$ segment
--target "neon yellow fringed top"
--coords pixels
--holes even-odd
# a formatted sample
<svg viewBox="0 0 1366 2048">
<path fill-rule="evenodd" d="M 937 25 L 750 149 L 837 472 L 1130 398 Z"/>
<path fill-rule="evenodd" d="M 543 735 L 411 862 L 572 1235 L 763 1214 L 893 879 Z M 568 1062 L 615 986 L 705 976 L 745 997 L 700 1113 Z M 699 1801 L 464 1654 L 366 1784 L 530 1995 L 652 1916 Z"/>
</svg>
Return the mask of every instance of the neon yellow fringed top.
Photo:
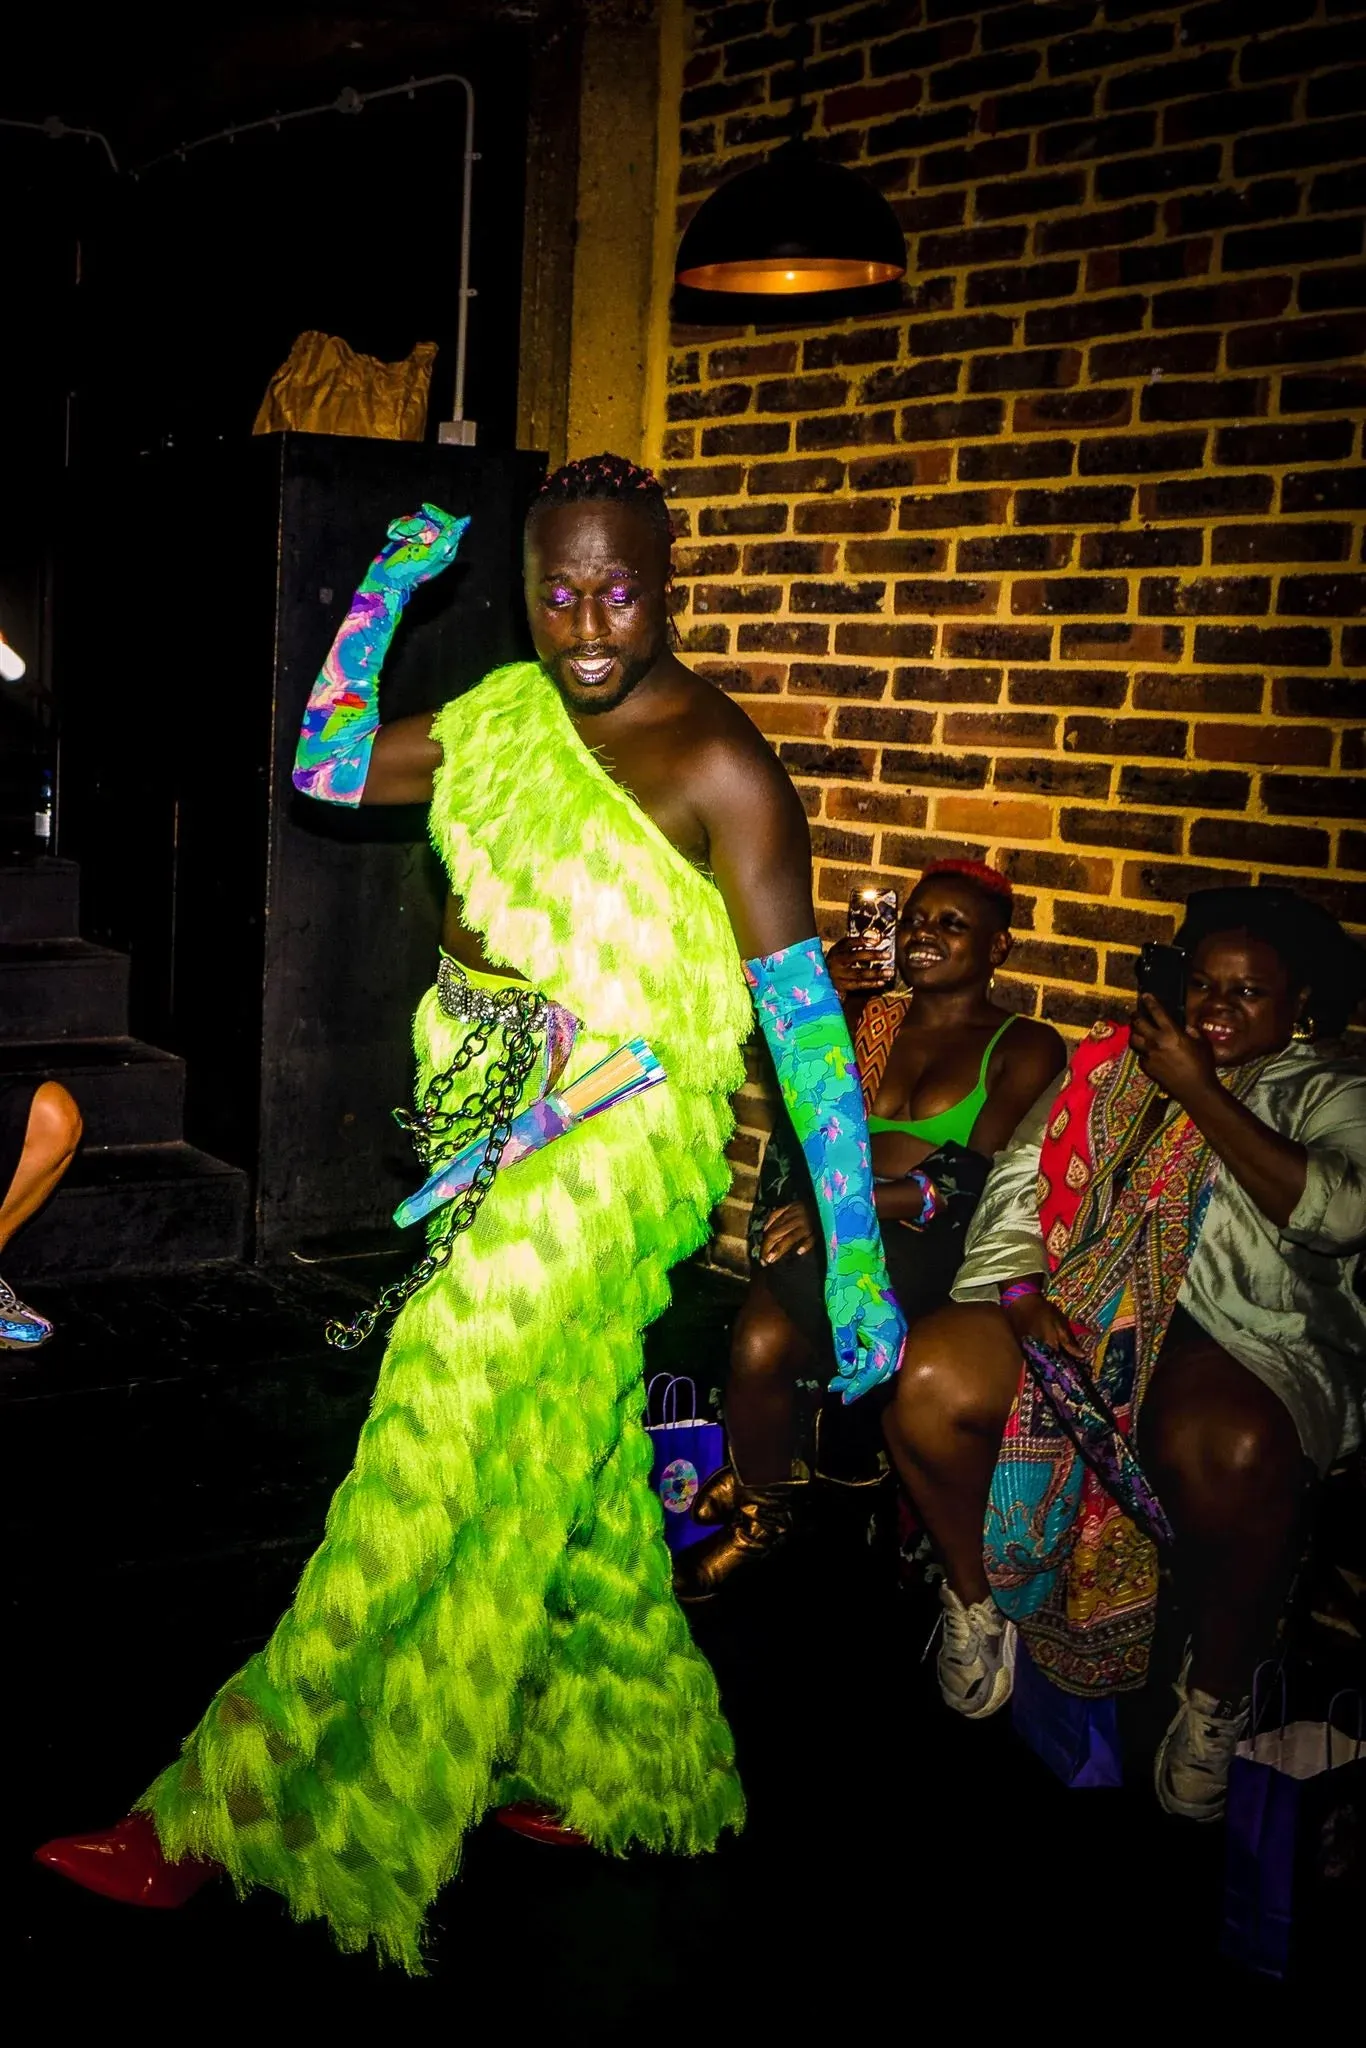
<svg viewBox="0 0 1366 2048">
<path fill-rule="evenodd" d="M 570 1076 L 606 1050 L 637 1034 L 649 1041 L 677 1085 L 708 1090 L 740 1086 L 740 1049 L 752 1026 L 752 1006 L 724 905 L 715 884 L 683 856 L 578 737 L 554 685 L 538 663 L 519 663 L 497 670 L 438 714 L 432 729 L 445 754 L 436 778 L 430 830 L 470 927 L 482 933 L 490 958 L 506 964 L 581 1019 L 585 1035 Z M 476 802 L 469 801 L 473 778 L 481 782 Z"/>
</svg>

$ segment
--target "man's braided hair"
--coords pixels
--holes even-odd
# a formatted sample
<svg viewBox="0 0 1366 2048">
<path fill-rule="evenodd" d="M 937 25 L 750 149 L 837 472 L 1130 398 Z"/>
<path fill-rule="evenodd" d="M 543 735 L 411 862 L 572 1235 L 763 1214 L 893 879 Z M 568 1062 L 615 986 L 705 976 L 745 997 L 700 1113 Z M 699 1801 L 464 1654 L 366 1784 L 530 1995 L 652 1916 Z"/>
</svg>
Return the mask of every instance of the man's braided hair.
<svg viewBox="0 0 1366 2048">
<path fill-rule="evenodd" d="M 566 463 L 549 475 L 540 487 L 528 510 L 528 522 L 549 507 L 588 501 L 624 502 L 641 506 L 667 547 L 673 540 L 673 530 L 662 485 L 651 471 L 614 454 L 605 452 Z"/>
</svg>

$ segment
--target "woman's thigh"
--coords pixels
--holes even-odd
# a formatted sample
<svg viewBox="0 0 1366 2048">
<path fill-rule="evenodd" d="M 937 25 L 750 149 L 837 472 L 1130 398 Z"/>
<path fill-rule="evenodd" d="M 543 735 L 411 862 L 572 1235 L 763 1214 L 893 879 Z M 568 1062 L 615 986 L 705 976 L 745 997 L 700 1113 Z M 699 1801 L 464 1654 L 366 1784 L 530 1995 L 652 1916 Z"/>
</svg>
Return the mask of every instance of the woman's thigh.
<svg viewBox="0 0 1366 2048">
<path fill-rule="evenodd" d="M 769 1283 L 773 1269 L 756 1268 L 732 1330 L 731 1357 L 732 1369 L 748 1376 L 791 1378 L 811 1360 L 810 1339 L 791 1302 Z"/>
<path fill-rule="evenodd" d="M 1307 1475 L 1304 1455 L 1291 1414 L 1273 1391 L 1215 1341 L 1189 1315 L 1179 1311 L 1167 1333 L 1140 1416 L 1139 1451 L 1160 1481 L 1178 1489 L 1171 1508 L 1200 1506 L 1216 1515 L 1220 1500 L 1230 1504 L 1265 1499 L 1268 1505 L 1299 1499 Z"/>
<path fill-rule="evenodd" d="M 904 1362 L 896 1384 L 894 1423 L 914 1442 L 917 1436 L 945 1427 L 1000 1438 L 1017 1392 L 1023 1357 L 1007 1319 L 998 1306 L 988 1303 L 949 1303 L 918 1319 L 911 1327 Z"/>
</svg>

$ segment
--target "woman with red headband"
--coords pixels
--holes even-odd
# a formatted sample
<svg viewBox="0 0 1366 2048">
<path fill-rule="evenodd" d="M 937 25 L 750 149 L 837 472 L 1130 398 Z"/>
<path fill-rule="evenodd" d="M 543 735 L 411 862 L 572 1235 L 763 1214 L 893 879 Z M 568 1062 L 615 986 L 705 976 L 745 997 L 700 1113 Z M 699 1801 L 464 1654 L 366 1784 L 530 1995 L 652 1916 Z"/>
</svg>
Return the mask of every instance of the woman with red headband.
<svg viewBox="0 0 1366 2048">
<path fill-rule="evenodd" d="M 1053 1028 L 1019 1016 L 991 1000 L 991 982 L 1011 950 L 1012 889 L 1004 874 L 979 862 L 948 860 L 928 866 L 905 904 L 897 929 L 895 955 L 903 990 L 888 987 L 893 977 L 878 942 L 844 937 L 831 948 L 827 961 L 853 1033 L 869 1120 L 877 1206 L 893 1289 L 909 1322 L 945 1301 L 962 1255 L 966 1228 L 992 1159 L 1065 1063 L 1064 1045 Z M 822 1296 L 824 1256 L 815 1205 L 798 1154 L 778 1136 L 770 1142 L 751 1231 L 752 1282 L 733 1334 L 726 1402 L 731 1465 L 698 1498 L 698 1519 L 723 1523 L 716 1536 L 685 1549 L 675 1561 L 675 1589 L 685 1603 L 711 1599 L 732 1576 L 782 1548 L 804 1497 L 811 1458 L 799 1455 L 798 1386 L 810 1382 L 825 1386 L 834 1368 Z M 876 1395 L 859 1409 L 882 1405 Z"/>
</svg>

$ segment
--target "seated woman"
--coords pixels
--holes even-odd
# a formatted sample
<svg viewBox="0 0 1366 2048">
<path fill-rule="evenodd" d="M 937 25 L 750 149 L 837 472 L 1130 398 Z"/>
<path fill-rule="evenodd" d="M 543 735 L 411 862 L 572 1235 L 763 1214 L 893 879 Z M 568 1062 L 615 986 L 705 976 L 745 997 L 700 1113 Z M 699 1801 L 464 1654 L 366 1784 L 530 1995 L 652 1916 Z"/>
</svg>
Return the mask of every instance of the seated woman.
<svg viewBox="0 0 1366 2048">
<path fill-rule="evenodd" d="M 1198 891 L 1177 939 L 1188 955 L 1184 1029 L 1144 994 L 1131 1026 L 1100 1025 L 1077 1050 L 1056 1100 L 1031 1117 L 989 1176 L 950 1303 L 914 1328 L 884 1427 L 888 1448 L 948 1567 L 939 1678 L 945 1701 L 971 1718 L 994 1713 L 1011 1693 L 1016 1623 L 1035 1662 L 1064 1690 L 1097 1696 L 1137 1687 L 1145 1680 L 1157 1589 L 1157 1551 L 1148 1534 L 1074 1451 L 1066 1430 L 1099 1395 L 1137 1454 L 1174 1537 L 1174 1570 L 1191 1631 L 1173 1718 L 1156 1759 L 1157 1798 L 1168 1813 L 1208 1820 L 1222 1812 L 1229 1763 L 1247 1722 L 1251 1673 L 1276 1624 L 1301 1536 L 1308 1484 L 1359 1440 L 1366 1343 L 1362 1250 L 1366 1245 L 1366 1070 L 1315 1039 L 1340 1032 L 1366 984 L 1363 957 L 1330 915 L 1288 890 L 1271 887 Z"/>
<path fill-rule="evenodd" d="M 0 1253 L 23 1223 L 29 1220 L 52 1194 L 71 1163 L 82 1132 L 81 1115 L 71 1094 L 57 1082 L 0 1082 Z M 0 1352 L 32 1352 L 52 1335 L 52 1324 L 21 1302 L 5 1281 L 0 1278 Z"/>
<path fill-rule="evenodd" d="M 829 967 L 850 1021 L 868 1109 L 877 1202 L 893 1289 L 909 1320 L 944 1300 L 962 1252 L 966 1223 L 987 1176 L 989 1159 L 1065 1063 L 1064 1046 L 1052 1028 L 1014 1014 L 989 1000 L 992 977 L 1010 952 L 1011 889 L 1002 873 L 976 863 L 948 861 L 927 868 L 905 904 L 896 934 L 896 963 L 909 994 L 884 993 L 891 973 L 875 942 L 843 938 L 829 952 Z M 675 1590 L 685 1603 L 711 1598 L 736 1571 L 773 1553 L 786 1539 L 804 1480 L 793 1476 L 797 1439 L 796 1395 L 799 1382 L 828 1383 L 836 1367 L 823 1300 L 823 1250 L 809 1182 L 805 1196 L 785 1200 L 763 1224 L 754 1275 L 733 1335 L 726 1401 L 731 1467 L 705 1491 L 699 1518 L 726 1522 L 718 1535 L 687 1548 L 675 1562 Z"/>
</svg>

